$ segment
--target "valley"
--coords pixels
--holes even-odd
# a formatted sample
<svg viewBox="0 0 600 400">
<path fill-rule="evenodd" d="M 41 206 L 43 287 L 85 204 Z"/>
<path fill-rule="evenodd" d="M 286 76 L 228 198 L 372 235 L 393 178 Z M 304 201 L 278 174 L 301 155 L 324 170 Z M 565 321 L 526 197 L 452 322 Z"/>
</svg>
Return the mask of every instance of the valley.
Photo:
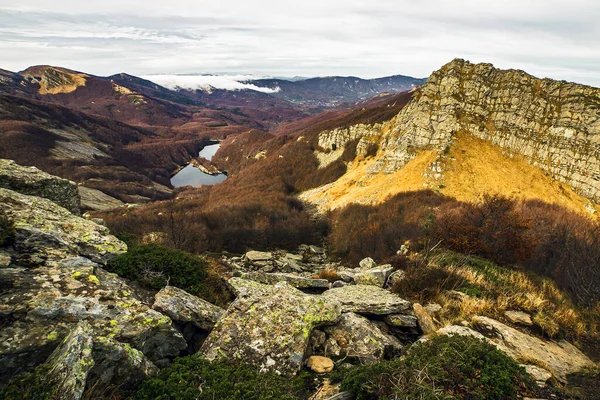
<svg viewBox="0 0 600 400">
<path fill-rule="evenodd" d="M 294 80 L 264 79 L 243 82 L 269 91 L 164 86 L 126 73 L 101 77 L 60 67 L 36 66 L 17 73 L 0 70 L 0 387 L 0 397 L 54 399 L 300 399 L 323 400 L 396 398 L 549 399 L 595 399 L 600 359 L 600 89 L 454 59 L 423 80 L 400 75 L 376 79 L 329 77 Z"/>
</svg>

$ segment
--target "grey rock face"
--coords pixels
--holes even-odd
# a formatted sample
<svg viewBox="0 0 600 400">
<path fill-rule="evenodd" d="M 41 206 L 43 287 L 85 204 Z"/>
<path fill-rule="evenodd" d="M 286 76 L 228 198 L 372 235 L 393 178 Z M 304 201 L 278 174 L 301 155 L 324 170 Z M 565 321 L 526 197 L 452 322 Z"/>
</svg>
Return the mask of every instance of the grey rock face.
<svg viewBox="0 0 600 400">
<path fill-rule="evenodd" d="M 46 173 L 34 167 L 26 167 L 18 165 L 13 160 L 0 159 L 0 188 L 9 189 L 17 192 L 23 194 L 46 198 L 76 214 L 80 213 L 80 197 L 75 183 Z"/>
<path fill-rule="evenodd" d="M 256 281 L 265 284 L 274 284 L 278 282 L 286 282 L 292 286 L 297 288 L 316 289 L 325 289 L 329 288 L 329 282 L 324 279 L 319 279 L 309 278 L 289 273 L 275 273 L 253 272 L 242 273 L 240 278 Z"/>
<path fill-rule="evenodd" d="M 210 331 L 225 311 L 221 308 L 188 293 L 181 289 L 172 286 L 168 286 L 159 291 L 155 296 L 155 301 L 152 308 L 168 316 L 174 321 L 189 323 L 193 324 L 197 327 L 205 330 Z"/>
<path fill-rule="evenodd" d="M 254 365 L 262 370 L 270 370 L 285 375 L 295 374 L 301 368 L 312 330 L 318 326 L 334 323 L 339 319 L 341 313 L 339 304 L 319 296 L 306 295 L 283 281 L 272 287 L 253 282 L 253 285 L 259 285 L 263 287 L 235 300 L 226 311 L 202 346 L 200 353 L 210 360 L 217 359 L 232 362 L 242 361 Z"/>
<path fill-rule="evenodd" d="M 362 314 L 370 314 L 381 315 L 401 313 L 411 308 L 411 303 L 388 291 L 378 287 L 369 285 L 352 285 L 338 288 L 333 288 L 323 293 L 322 297 L 339 302 L 342 306 L 342 312 L 352 312 Z"/>
</svg>

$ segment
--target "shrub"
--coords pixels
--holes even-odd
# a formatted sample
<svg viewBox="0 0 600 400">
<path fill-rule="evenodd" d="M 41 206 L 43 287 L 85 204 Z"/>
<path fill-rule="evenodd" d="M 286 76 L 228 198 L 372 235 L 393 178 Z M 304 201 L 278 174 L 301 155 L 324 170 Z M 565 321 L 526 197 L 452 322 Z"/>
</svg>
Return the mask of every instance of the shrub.
<svg viewBox="0 0 600 400">
<path fill-rule="evenodd" d="M 20 374 L 11 379 L 7 384 L 0 388 L 0 399 L 9 400 L 56 400 L 60 399 L 60 395 L 52 391 L 52 382 L 48 382 L 47 375 L 50 367 L 46 364 L 41 364 L 32 372 L 28 372 Z"/>
<path fill-rule="evenodd" d="M 328 269 L 323 269 L 325 270 L 321 270 L 318 274 L 314 275 L 314 278 L 319 279 L 325 279 L 332 283 L 341 279 L 338 273 L 334 270 Z"/>
<path fill-rule="evenodd" d="M 133 244 L 126 253 L 119 256 L 109 262 L 107 266 L 108 270 L 130 280 L 136 280 L 149 287 L 159 290 L 168 284 L 182 289 L 192 294 L 211 302 L 222 303 L 230 298 L 225 282 L 209 273 L 208 268 L 209 264 L 206 259 L 181 251 L 153 244 L 143 245 L 137 245 Z"/>
<path fill-rule="evenodd" d="M 533 380 L 515 361 L 485 341 L 470 337 L 456 336 L 442 336 L 413 346 L 405 358 L 386 361 L 373 365 L 355 367 L 342 374 L 342 390 L 351 391 L 357 396 L 357 400 L 374 399 L 448 399 L 498 400 L 512 398 L 531 392 L 534 386 Z"/>
<path fill-rule="evenodd" d="M 14 241 L 15 235 L 15 231 L 13 223 L 4 213 L 0 213 L 0 247 L 10 245 Z"/>
<path fill-rule="evenodd" d="M 147 378 L 134 396 L 134 400 L 208 400 L 216 399 L 225 400 L 292 400 L 300 398 L 307 398 L 311 387 L 306 374 L 301 374 L 298 378 L 290 379 L 278 375 L 272 372 L 262 373 L 247 365 L 232 366 L 218 362 L 210 362 L 198 356 L 195 355 L 176 359 L 173 364 L 161 371 L 158 376 Z"/>
</svg>

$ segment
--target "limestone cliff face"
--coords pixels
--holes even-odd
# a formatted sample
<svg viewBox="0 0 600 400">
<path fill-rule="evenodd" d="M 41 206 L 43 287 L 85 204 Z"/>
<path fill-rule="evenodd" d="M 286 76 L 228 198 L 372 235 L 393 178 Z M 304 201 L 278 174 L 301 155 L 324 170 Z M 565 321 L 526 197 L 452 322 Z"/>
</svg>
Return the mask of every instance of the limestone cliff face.
<svg viewBox="0 0 600 400">
<path fill-rule="evenodd" d="M 543 169 L 555 179 L 571 185 L 576 191 L 598 203 L 600 199 L 600 89 L 572 83 L 536 78 L 521 71 L 496 69 L 490 64 L 474 64 L 461 60 L 454 60 L 431 75 L 427 82 L 404 109 L 390 123 L 389 129 L 384 129 L 380 138 L 378 160 L 369 168 L 368 173 L 392 173 L 400 169 L 421 150 L 437 150 L 442 154 L 452 143 L 456 133 L 468 133 L 499 146 L 508 153 L 522 155 L 530 163 Z M 360 141 L 373 141 L 368 136 Z"/>
</svg>

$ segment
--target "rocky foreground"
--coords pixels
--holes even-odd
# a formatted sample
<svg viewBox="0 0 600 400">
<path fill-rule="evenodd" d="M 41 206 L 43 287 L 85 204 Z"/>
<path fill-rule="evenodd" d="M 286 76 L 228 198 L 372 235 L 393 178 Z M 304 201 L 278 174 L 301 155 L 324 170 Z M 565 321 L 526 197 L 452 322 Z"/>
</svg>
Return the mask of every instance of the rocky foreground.
<svg viewBox="0 0 600 400">
<path fill-rule="evenodd" d="M 528 315 L 520 312 L 507 313 L 507 324 L 481 315 L 459 325 L 442 327 L 436 319 L 440 305 L 411 303 L 388 289 L 395 281 L 403 279 L 403 273 L 367 258 L 353 269 L 328 261 L 322 248 L 302 245 L 297 252 L 249 252 L 242 256 L 224 259 L 234 272 L 228 283 L 236 298 L 225 310 L 174 287 L 167 286 L 150 298 L 137 293 L 135 286 L 104 269 L 107 261 L 128 250 L 126 245 L 110 234 L 106 227 L 77 215 L 79 199 L 75 184 L 10 162 L 1 162 L 0 176 L 11 176 L 0 180 L 0 215 L 12 221 L 16 231 L 13 240 L 2 242 L 0 254 L 0 384 L 43 363 L 48 367 L 48 379 L 67 399 L 80 399 L 85 391 L 93 399 L 95 391 L 109 386 L 133 388 L 149 375 L 155 374 L 179 355 L 199 353 L 209 360 L 243 361 L 262 369 L 290 377 L 306 367 L 322 375 L 348 364 L 368 364 L 398 356 L 414 342 L 436 335 L 467 335 L 482 338 L 525 365 L 528 372 L 542 385 L 551 377 L 563 382 L 568 374 L 595 364 L 570 343 L 544 340 L 527 333 Z M 336 396 L 336 389 L 329 388 L 327 396 Z M 66 188 L 57 195 L 55 188 Z"/>
</svg>

